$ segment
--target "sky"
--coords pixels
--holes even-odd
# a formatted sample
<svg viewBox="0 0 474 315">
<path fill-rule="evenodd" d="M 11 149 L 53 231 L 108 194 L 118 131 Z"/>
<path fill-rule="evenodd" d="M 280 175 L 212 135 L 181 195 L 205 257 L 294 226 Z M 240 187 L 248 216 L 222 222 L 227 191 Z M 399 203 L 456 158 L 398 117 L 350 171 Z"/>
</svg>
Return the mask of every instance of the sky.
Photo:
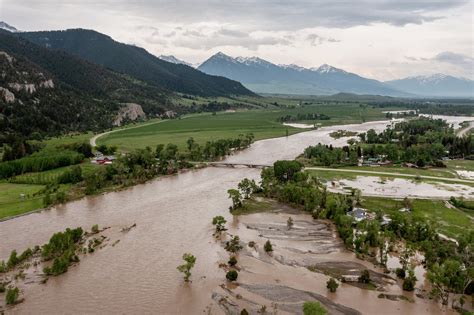
<svg viewBox="0 0 474 315">
<path fill-rule="evenodd" d="M 374 79 L 388 80 L 411 76 L 442 73 L 474 79 L 474 0 L 286 0 L 240 0 L 94 0 L 0 0 L 0 20 L 24 31 L 51 30 L 74 28 L 92 29 L 106 34 L 118 41 L 143 47 L 155 55 L 171 55 L 194 64 L 201 63 L 215 53 L 222 52 L 231 56 L 257 56 L 277 64 L 295 64 L 309 68 L 327 64 Z"/>
</svg>

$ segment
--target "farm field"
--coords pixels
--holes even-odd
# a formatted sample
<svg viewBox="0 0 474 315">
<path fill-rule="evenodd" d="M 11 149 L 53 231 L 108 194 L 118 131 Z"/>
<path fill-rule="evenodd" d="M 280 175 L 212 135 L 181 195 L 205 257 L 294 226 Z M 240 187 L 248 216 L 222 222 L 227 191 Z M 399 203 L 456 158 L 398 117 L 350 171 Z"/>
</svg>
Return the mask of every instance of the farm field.
<svg viewBox="0 0 474 315">
<path fill-rule="evenodd" d="M 219 112 L 215 115 L 211 114 L 191 115 L 180 119 L 165 121 L 158 124 L 148 124 L 142 127 L 126 129 L 102 136 L 97 140 L 97 144 L 115 145 L 121 150 L 127 151 L 148 146 L 153 147 L 159 144 L 176 143 L 181 150 L 185 148 L 186 140 L 192 136 L 196 142 L 201 144 L 213 140 L 236 137 L 240 134 L 253 133 L 256 140 L 285 136 L 287 131 L 290 135 L 304 130 L 285 126 L 276 120 L 280 117 L 302 113 L 318 113 L 327 115 L 332 119 L 326 120 L 311 121 L 310 123 L 316 123 L 324 126 L 328 125 L 358 123 L 365 121 L 385 119 L 380 108 L 361 108 L 359 104 L 339 104 L 337 105 L 311 105 L 295 108 L 282 108 L 263 110 L 249 110 L 233 112 Z"/>
</svg>

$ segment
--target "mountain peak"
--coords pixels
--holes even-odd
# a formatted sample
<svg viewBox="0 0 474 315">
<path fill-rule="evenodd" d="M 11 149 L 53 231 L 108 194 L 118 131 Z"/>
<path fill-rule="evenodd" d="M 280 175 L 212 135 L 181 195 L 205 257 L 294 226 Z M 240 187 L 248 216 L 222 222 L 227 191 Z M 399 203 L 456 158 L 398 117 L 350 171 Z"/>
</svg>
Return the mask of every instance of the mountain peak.
<svg viewBox="0 0 474 315">
<path fill-rule="evenodd" d="M 278 66 L 285 69 L 292 69 L 297 71 L 301 71 L 308 70 L 308 69 L 295 64 L 279 64 Z"/>
<path fill-rule="evenodd" d="M 19 32 L 19 30 L 12 26 L 6 23 L 7 22 L 0 21 L 0 29 L 1 29 L 14 33 Z"/>
<path fill-rule="evenodd" d="M 319 73 L 346 73 L 345 71 L 332 66 L 328 64 L 324 64 L 319 67 L 310 69 L 312 70 Z"/>
<path fill-rule="evenodd" d="M 160 55 L 158 58 L 165 61 L 175 64 L 181 64 L 189 66 L 193 66 L 191 64 L 187 62 L 177 58 L 175 56 L 171 55 Z"/>
</svg>

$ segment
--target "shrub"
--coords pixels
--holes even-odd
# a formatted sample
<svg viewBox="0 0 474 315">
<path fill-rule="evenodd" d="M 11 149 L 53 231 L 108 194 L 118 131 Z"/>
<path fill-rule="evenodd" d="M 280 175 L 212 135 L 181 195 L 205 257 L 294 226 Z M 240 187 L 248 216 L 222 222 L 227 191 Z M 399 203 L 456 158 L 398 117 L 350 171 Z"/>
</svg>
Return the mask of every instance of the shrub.
<svg viewBox="0 0 474 315">
<path fill-rule="evenodd" d="M 226 242 L 226 244 L 225 249 L 230 252 L 234 253 L 237 252 L 242 249 L 242 246 L 240 244 L 240 240 L 239 236 L 233 236 L 230 241 Z"/>
<path fill-rule="evenodd" d="M 327 310 L 318 302 L 305 302 L 303 306 L 303 314 L 306 315 L 323 315 L 327 314 Z"/>
<path fill-rule="evenodd" d="M 265 244 L 264 243 L 264 248 L 265 252 L 272 252 L 273 250 L 273 246 L 270 241 L 271 240 L 267 240 Z"/>
<path fill-rule="evenodd" d="M 413 291 L 415 287 L 416 282 L 416 278 L 408 277 L 404 279 L 403 284 L 402 286 L 403 290 L 408 291 Z"/>
<path fill-rule="evenodd" d="M 232 271 L 227 272 L 226 277 L 229 281 L 235 281 L 238 277 L 238 272 L 234 270 L 230 270 Z"/>
<path fill-rule="evenodd" d="M 18 301 L 19 293 L 19 289 L 16 287 L 12 287 L 14 288 L 8 288 L 5 297 L 5 301 L 7 305 L 12 305 L 17 303 Z"/>
<path fill-rule="evenodd" d="M 235 256 L 234 256 L 230 257 L 230 258 L 228 262 L 229 266 L 235 266 L 237 264 L 237 260 Z"/>
<path fill-rule="evenodd" d="M 360 275 L 358 279 L 359 284 L 360 283 L 364 283 L 366 284 L 370 283 L 370 274 L 368 270 L 366 269 L 364 270 L 362 270 Z"/>
<path fill-rule="evenodd" d="M 95 234 L 99 232 L 99 229 L 98 224 L 96 224 L 92 226 L 91 231 L 91 232 Z"/>
<path fill-rule="evenodd" d="M 397 268 L 396 271 L 396 275 L 399 279 L 400 278 L 404 279 L 406 275 L 405 269 L 401 268 Z"/>
<path fill-rule="evenodd" d="M 330 278 L 327 282 L 327 288 L 328 288 L 330 292 L 336 292 L 337 289 L 339 285 L 334 278 Z"/>
</svg>

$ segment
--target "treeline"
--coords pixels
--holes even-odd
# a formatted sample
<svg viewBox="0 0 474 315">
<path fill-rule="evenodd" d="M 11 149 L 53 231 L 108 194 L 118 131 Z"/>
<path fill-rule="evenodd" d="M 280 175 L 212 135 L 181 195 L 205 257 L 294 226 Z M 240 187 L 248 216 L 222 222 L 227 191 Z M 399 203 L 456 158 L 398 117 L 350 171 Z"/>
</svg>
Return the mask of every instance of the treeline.
<svg viewBox="0 0 474 315">
<path fill-rule="evenodd" d="M 330 117 L 324 114 L 314 113 L 296 113 L 298 114 L 294 115 L 289 114 L 278 118 L 277 121 L 282 123 L 285 122 L 293 122 L 309 120 L 330 120 Z"/>
<path fill-rule="evenodd" d="M 309 159 L 312 165 L 329 166 L 356 166 L 360 157 L 361 157 L 362 153 L 360 146 L 345 146 L 341 148 L 336 148 L 331 145 L 318 144 L 318 145 L 309 147 L 305 149 L 303 154 L 304 158 Z"/>
<path fill-rule="evenodd" d="M 368 144 L 363 146 L 364 152 L 364 156 L 379 151 L 385 151 L 392 161 L 399 161 L 415 163 L 420 166 L 437 164 L 437 161 L 444 157 L 457 158 L 466 158 L 474 155 L 474 138 L 470 135 L 462 137 L 457 137 L 451 127 L 445 121 L 438 119 L 420 118 L 418 119 L 397 123 L 393 128 L 389 128 L 378 134 L 372 129 L 359 135 L 362 142 Z M 375 145 L 383 144 L 378 149 Z"/>
<path fill-rule="evenodd" d="M 193 161 L 202 161 L 215 160 L 230 154 L 234 150 L 240 150 L 246 148 L 250 146 L 254 139 L 253 133 L 249 133 L 244 135 L 240 134 L 238 138 L 221 139 L 214 141 L 207 141 L 204 145 L 200 145 L 196 143 L 192 137 L 187 140 L 187 147 L 188 153 L 187 158 Z"/>
<path fill-rule="evenodd" d="M 77 164 L 81 162 L 84 158 L 83 154 L 74 151 L 66 150 L 44 150 L 46 151 L 41 151 L 20 159 L 0 163 L 0 179 L 3 179 L 29 172 L 40 172 L 66 166 Z"/>
</svg>

